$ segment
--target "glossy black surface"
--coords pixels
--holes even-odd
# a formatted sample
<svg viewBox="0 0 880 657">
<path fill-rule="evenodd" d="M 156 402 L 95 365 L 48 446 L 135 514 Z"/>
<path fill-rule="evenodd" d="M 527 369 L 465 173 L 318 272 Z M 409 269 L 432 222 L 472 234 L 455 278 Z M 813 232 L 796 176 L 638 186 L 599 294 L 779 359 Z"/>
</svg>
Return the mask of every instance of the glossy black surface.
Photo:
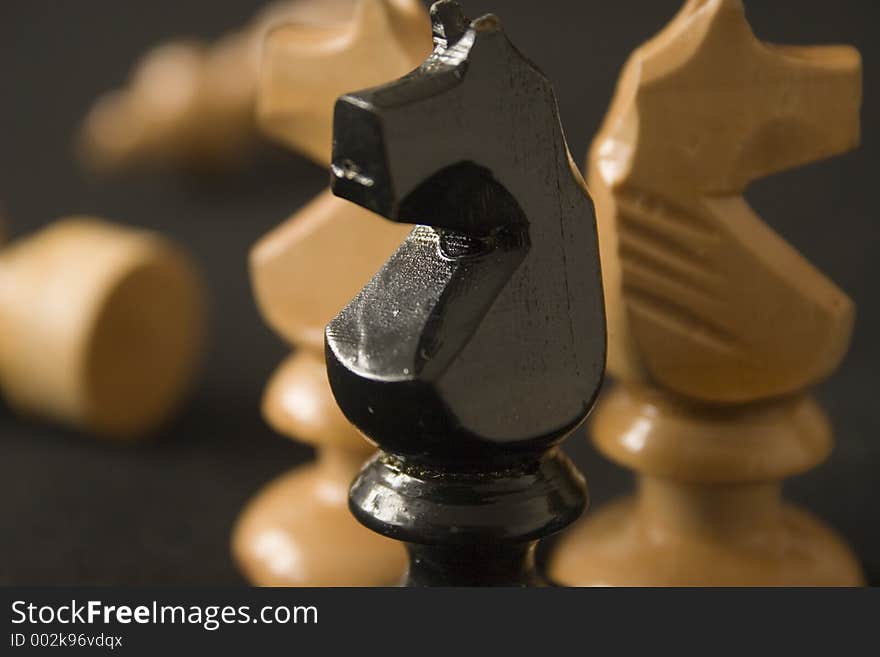
<svg viewBox="0 0 880 657">
<path fill-rule="evenodd" d="M 352 486 L 350 501 L 351 510 L 361 523 L 379 533 L 407 543 L 412 558 L 406 584 L 413 586 L 436 585 L 450 586 L 535 585 L 544 584 L 534 569 L 534 550 L 537 540 L 555 533 L 577 519 L 586 506 L 586 487 L 583 479 L 569 459 L 557 449 L 539 459 L 527 459 L 507 469 L 470 472 L 430 469 L 384 453 L 378 455 L 367 464 Z"/>
<path fill-rule="evenodd" d="M 436 51 L 415 73 L 386 86 L 341 98 L 336 109 L 333 189 L 336 194 L 399 222 L 420 224 L 378 274 L 326 330 L 330 379 L 341 407 L 351 421 L 386 450 L 418 460 L 471 466 L 518 451 L 548 449 L 584 421 L 602 379 L 605 354 L 604 314 L 595 222 L 589 197 L 568 156 L 553 90 L 546 78 L 511 45 L 494 15 L 478 19 L 463 32 L 455 3 L 439 3 L 434 7 Z M 458 42 L 448 43 L 444 34 L 460 35 Z"/>
<path fill-rule="evenodd" d="M 555 95 L 549 82 L 508 40 L 495 15 L 467 22 L 456 3 L 443 1 L 432 7 L 436 50 L 416 72 L 386 86 L 345 96 L 336 105 L 333 168 L 334 193 L 399 222 L 419 225 L 362 292 L 329 325 L 326 332 L 328 375 L 344 414 L 386 452 L 368 465 L 352 489 L 351 506 L 360 520 L 378 532 L 412 543 L 411 584 L 535 583 L 529 543 L 557 531 L 577 517 L 586 503 L 582 478 L 553 447 L 585 421 L 602 380 L 605 356 L 605 323 L 595 221 L 588 194 L 570 158 L 560 124 Z M 487 562 L 509 565 L 487 577 Z"/>
</svg>

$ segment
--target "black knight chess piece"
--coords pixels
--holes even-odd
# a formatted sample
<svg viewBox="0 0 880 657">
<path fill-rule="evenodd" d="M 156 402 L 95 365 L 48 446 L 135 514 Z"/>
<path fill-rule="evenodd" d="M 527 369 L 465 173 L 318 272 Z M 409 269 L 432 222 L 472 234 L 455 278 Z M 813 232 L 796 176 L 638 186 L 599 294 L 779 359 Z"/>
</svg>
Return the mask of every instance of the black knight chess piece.
<svg viewBox="0 0 880 657">
<path fill-rule="evenodd" d="M 605 321 L 595 219 L 587 190 L 568 152 L 551 83 L 508 41 L 495 15 L 468 22 L 456 2 L 444 1 L 433 5 L 435 50 L 417 71 L 389 85 L 342 97 L 336 105 L 333 174 L 334 193 L 395 221 L 418 226 L 363 291 L 329 325 L 325 334 L 328 373 L 335 396 L 346 417 L 383 450 L 364 469 L 351 489 L 350 505 L 357 518 L 374 531 L 407 543 L 411 558 L 407 585 L 538 585 L 543 583 L 534 566 L 536 541 L 562 529 L 580 515 L 587 502 L 585 482 L 557 445 L 585 421 L 601 384 L 605 360 Z"/>
</svg>

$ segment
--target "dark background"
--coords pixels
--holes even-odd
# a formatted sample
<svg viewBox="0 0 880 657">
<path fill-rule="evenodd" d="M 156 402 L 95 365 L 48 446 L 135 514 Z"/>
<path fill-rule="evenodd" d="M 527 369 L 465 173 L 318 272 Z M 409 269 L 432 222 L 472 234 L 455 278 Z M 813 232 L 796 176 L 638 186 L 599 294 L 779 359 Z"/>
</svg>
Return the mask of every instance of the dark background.
<svg viewBox="0 0 880 657">
<path fill-rule="evenodd" d="M 106 0 L 1 0 L 0 5 L 0 196 L 11 236 L 27 234 L 62 216 L 85 212 L 128 224 L 157 228 L 187 245 L 202 264 L 211 290 L 212 332 L 201 385 L 181 417 L 156 440 L 130 447 L 109 444 L 17 418 L 0 406 L 0 584 L 96 584 L 221 585 L 242 583 L 229 556 L 228 537 L 239 509 L 263 484 L 308 458 L 311 451 L 273 434 L 259 416 L 259 401 L 265 381 L 288 350 L 263 324 L 252 302 L 245 262 L 250 245 L 327 185 L 327 173 L 292 154 L 271 147 L 237 173 L 203 180 L 171 175 L 132 174 L 110 180 L 92 179 L 77 168 L 69 148 L 77 123 L 96 95 L 121 83 L 133 62 L 157 41 L 174 36 L 216 36 L 241 24 L 261 6 L 253 0 L 130 1 Z M 880 325 L 878 244 L 876 174 L 880 166 L 877 130 L 878 3 L 868 0 L 753 0 L 746 3 L 755 31 L 765 40 L 795 43 L 848 42 L 863 51 L 866 76 L 863 148 L 858 152 L 759 183 L 748 194 L 760 215 L 856 299 L 861 312 L 852 351 L 836 376 L 817 391 L 834 422 L 838 443 L 830 462 L 787 485 L 788 496 L 826 518 L 856 548 L 874 582 L 880 582 L 880 494 L 872 485 L 880 463 L 876 392 Z M 562 1 L 463 0 L 471 15 L 491 10 L 500 14 L 513 41 L 555 81 L 571 150 L 580 162 L 606 109 L 617 75 L 629 51 L 654 33 L 676 12 L 679 0 Z M 588 476 L 595 505 L 627 490 L 631 478 L 596 455 L 580 435 L 568 447 Z"/>
</svg>

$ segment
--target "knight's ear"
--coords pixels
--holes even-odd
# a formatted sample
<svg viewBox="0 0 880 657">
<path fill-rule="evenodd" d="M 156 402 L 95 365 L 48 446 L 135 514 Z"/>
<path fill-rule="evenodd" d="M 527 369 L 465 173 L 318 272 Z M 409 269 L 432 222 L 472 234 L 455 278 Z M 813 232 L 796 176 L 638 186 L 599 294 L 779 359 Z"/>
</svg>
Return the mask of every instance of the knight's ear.
<svg viewBox="0 0 880 657">
<path fill-rule="evenodd" d="M 468 59 L 471 66 L 479 66 L 483 61 L 492 62 L 493 67 L 496 59 L 508 56 L 509 52 L 513 47 L 502 27 L 500 19 L 496 15 L 489 14 L 473 21 L 472 25 L 475 35 L 474 42 L 470 49 Z"/>
<path fill-rule="evenodd" d="M 503 33 L 503 30 L 500 18 L 494 14 L 487 14 L 477 19 L 473 22 L 473 26 L 478 36 L 485 35 L 490 35 Z"/>
<path fill-rule="evenodd" d="M 714 53 L 749 52 L 763 49 L 747 20 L 742 0 L 690 0 L 668 27 L 641 49 L 644 56 L 642 78 L 646 84 L 653 81 L 663 81 L 688 67 L 692 62 L 700 60 L 721 61 Z"/>
<path fill-rule="evenodd" d="M 687 18 L 702 10 L 707 10 L 712 13 L 716 13 L 720 10 L 728 10 L 733 9 L 744 13 L 744 7 L 743 0 L 686 0 L 684 4 L 679 11 L 672 22 Z"/>
<path fill-rule="evenodd" d="M 700 11 L 708 11 L 713 12 L 717 11 L 721 3 L 716 0 L 686 0 L 676 14 L 650 42 L 660 40 L 666 35 L 677 33 Z"/>
<path fill-rule="evenodd" d="M 729 21 L 748 25 L 745 6 L 743 0 L 690 0 L 679 13 L 688 19 L 699 14 L 704 14 L 703 20 L 713 26 Z"/>
<path fill-rule="evenodd" d="M 675 20 L 696 21 L 702 24 L 706 39 L 726 39 L 733 33 L 740 37 L 750 35 L 752 41 L 757 41 L 753 34 L 747 19 L 743 0 L 690 0 L 680 12 Z"/>
</svg>

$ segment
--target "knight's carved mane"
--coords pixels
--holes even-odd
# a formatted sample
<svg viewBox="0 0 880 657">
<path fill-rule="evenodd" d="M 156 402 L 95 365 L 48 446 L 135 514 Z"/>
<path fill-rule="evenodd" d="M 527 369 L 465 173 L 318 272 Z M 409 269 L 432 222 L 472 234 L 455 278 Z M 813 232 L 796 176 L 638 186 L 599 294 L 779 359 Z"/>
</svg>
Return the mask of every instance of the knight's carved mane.
<svg viewBox="0 0 880 657">
<path fill-rule="evenodd" d="M 741 0 L 689 1 L 670 26 L 635 52 L 626 66 L 615 99 L 590 152 L 590 187 L 597 199 L 612 340 L 609 369 L 624 381 L 656 384 L 677 394 L 712 402 L 739 403 L 792 393 L 819 381 L 837 366 L 847 347 L 853 319 L 852 301 L 761 220 L 742 196 L 752 180 L 848 150 L 857 142 L 861 90 L 859 56 L 854 49 L 842 46 L 802 47 L 768 46 L 757 39 L 747 22 Z"/>
</svg>

